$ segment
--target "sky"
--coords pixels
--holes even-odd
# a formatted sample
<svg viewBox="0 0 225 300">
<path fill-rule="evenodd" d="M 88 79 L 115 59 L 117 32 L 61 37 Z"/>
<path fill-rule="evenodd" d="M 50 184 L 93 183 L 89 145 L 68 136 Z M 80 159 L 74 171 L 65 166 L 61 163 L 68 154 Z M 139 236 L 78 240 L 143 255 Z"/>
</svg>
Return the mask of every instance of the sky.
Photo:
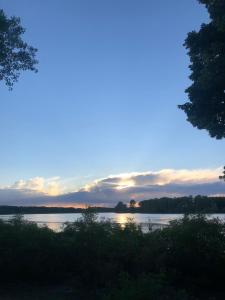
<svg viewBox="0 0 225 300">
<path fill-rule="evenodd" d="M 198 30 L 201 24 L 209 21 L 206 9 L 195 0 L 121 0 L 60 0 L 35 1 L 23 0 L 0 0 L 0 6 L 8 16 L 20 16 L 22 25 L 27 29 L 23 39 L 38 49 L 37 58 L 39 62 L 37 74 L 29 72 L 23 73 L 12 91 L 8 91 L 4 84 L 0 83 L 0 204 L 28 204 L 68 203 L 74 205 L 78 203 L 101 203 L 113 205 L 120 199 L 127 201 L 132 197 L 139 200 L 155 196 L 193 194 L 202 193 L 212 195 L 225 193 L 224 185 L 218 182 L 218 176 L 224 163 L 225 141 L 210 138 L 206 131 L 193 128 L 186 120 L 184 112 L 178 109 L 177 105 L 188 101 L 184 90 L 190 85 L 187 50 L 182 46 L 188 31 Z M 163 174 L 171 180 L 164 180 L 156 174 Z M 177 180 L 177 174 L 182 174 L 182 180 Z"/>
</svg>

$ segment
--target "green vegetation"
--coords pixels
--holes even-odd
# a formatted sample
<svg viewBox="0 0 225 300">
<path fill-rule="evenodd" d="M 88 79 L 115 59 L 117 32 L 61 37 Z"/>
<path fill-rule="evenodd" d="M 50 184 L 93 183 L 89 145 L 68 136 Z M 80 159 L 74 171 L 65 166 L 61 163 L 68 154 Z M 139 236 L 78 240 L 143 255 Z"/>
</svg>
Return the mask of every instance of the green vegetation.
<svg viewBox="0 0 225 300">
<path fill-rule="evenodd" d="M 185 90 L 189 98 L 189 102 L 179 106 L 187 114 L 187 119 L 191 124 L 199 129 L 205 129 L 209 132 L 210 136 L 219 139 L 225 138 L 225 70 L 225 0 L 199 0 L 199 2 L 205 5 L 210 15 L 210 22 L 207 24 L 202 24 L 201 28 L 198 32 L 194 31 L 190 32 L 186 38 L 185 43 L 191 63 L 190 66 L 191 73 L 190 78 L 193 84 Z"/>
<path fill-rule="evenodd" d="M 10 90 L 12 89 L 14 83 L 18 81 L 21 71 L 28 70 L 32 71 L 37 72 L 36 65 L 38 62 L 35 57 L 37 50 L 23 41 L 22 36 L 26 30 L 21 26 L 20 18 L 14 17 L 8 18 L 2 9 L 0 9 L 0 81 L 4 81 Z"/>
<path fill-rule="evenodd" d="M 225 167 L 224 165 L 223 173 L 220 177 L 219 175 L 219 179 L 225 181 Z"/>
<path fill-rule="evenodd" d="M 190 196 L 182 197 L 171 198 L 165 197 L 158 199 L 154 199 L 146 200 L 139 202 L 138 212 L 155 213 L 225 213 L 225 197 L 210 197 L 198 195 L 194 197 Z"/>
<path fill-rule="evenodd" d="M 62 232 L 57 233 L 45 227 L 40 229 L 36 224 L 25 222 L 21 216 L 16 217 L 9 223 L 0 222 L 0 267 L 2 271 L 0 277 L 0 297 L 7 296 L 7 286 L 15 286 L 8 291 L 8 299 L 29 299 L 22 296 L 12 296 L 16 289 L 18 295 L 23 295 L 23 291 L 29 294 L 30 299 L 39 299 L 32 296 L 32 289 L 37 296 L 36 292 L 39 286 L 41 291 L 44 286 L 46 290 L 58 286 L 55 290 L 59 289 L 60 299 L 85 299 L 118 300 L 177 299 L 181 300 L 190 299 L 223 299 L 225 295 L 225 289 L 223 281 L 225 274 L 225 237 L 224 233 L 225 225 L 216 219 L 208 220 L 202 215 L 187 215 L 181 220 L 173 221 L 168 228 L 143 233 L 139 227 L 131 221 L 123 228 L 108 221 L 96 222 L 96 214 L 89 208 L 83 215 L 81 219 L 71 224 L 67 224 Z M 59 299 L 56 297 L 50 296 L 46 299 Z"/>
</svg>

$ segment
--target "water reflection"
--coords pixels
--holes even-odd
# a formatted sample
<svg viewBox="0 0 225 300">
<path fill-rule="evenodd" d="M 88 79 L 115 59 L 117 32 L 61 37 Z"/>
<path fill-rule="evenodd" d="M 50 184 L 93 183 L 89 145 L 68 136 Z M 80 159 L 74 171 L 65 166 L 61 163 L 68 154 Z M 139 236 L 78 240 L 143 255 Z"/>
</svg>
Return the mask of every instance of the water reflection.
<svg viewBox="0 0 225 300">
<path fill-rule="evenodd" d="M 98 216 L 99 220 L 104 219 L 109 219 L 117 223 L 122 224 L 126 224 L 129 219 L 132 218 L 134 222 L 139 223 L 137 224 L 144 223 L 152 223 L 156 225 L 159 224 L 168 224 L 172 220 L 182 218 L 183 214 L 145 214 L 115 213 L 99 213 Z M 73 222 L 81 217 L 81 214 L 77 213 L 68 213 L 66 214 L 28 214 L 24 215 L 24 219 L 29 221 L 36 222 L 40 226 L 47 226 L 51 229 L 57 231 L 62 230 L 62 227 L 65 222 Z M 208 216 L 210 218 L 217 217 L 224 222 L 225 214 L 213 214 Z M 7 220 L 13 217 L 12 215 L 0 215 L 0 219 Z"/>
<path fill-rule="evenodd" d="M 123 224 L 123 225 L 127 223 L 128 221 L 133 220 L 134 222 L 138 222 L 135 219 L 134 214 L 130 214 L 128 213 L 124 214 L 118 213 L 119 214 L 114 214 L 113 219 L 114 222 L 121 224 Z"/>
</svg>

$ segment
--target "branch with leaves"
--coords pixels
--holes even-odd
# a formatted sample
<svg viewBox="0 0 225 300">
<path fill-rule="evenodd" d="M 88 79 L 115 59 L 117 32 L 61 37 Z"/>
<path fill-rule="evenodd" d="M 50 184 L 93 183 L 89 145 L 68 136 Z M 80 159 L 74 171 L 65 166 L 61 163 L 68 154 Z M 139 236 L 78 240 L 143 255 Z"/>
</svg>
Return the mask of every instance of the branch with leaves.
<svg viewBox="0 0 225 300">
<path fill-rule="evenodd" d="M 23 41 L 21 36 L 24 34 L 25 30 L 21 25 L 20 18 L 16 17 L 7 18 L 3 10 L 0 10 L 0 81 L 4 81 L 10 90 L 12 90 L 13 84 L 18 81 L 21 71 L 29 70 L 37 72 L 36 64 L 38 63 L 35 57 L 37 49 L 29 45 Z"/>
<path fill-rule="evenodd" d="M 225 181 L 225 167 L 224 165 L 223 175 L 219 176 L 219 180 L 220 179 Z"/>
</svg>

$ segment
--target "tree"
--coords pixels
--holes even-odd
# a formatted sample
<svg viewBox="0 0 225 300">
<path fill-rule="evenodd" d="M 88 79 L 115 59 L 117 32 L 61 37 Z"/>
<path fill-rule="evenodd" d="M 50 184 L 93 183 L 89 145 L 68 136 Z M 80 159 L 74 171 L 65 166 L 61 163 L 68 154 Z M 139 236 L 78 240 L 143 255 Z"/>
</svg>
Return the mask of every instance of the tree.
<svg viewBox="0 0 225 300">
<path fill-rule="evenodd" d="M 201 3 L 205 5 L 209 13 L 211 21 L 207 24 L 202 24 L 201 29 L 197 32 L 195 31 L 189 32 L 184 44 L 188 52 L 191 63 L 189 67 L 191 71 L 190 79 L 194 82 L 186 90 L 190 101 L 178 106 L 187 114 L 187 120 L 195 127 L 199 129 L 205 129 L 209 132 L 210 136 L 220 139 L 225 137 L 225 0 L 197 0 Z"/>
<path fill-rule="evenodd" d="M 130 208 L 135 208 L 136 204 L 136 201 L 133 199 L 131 199 L 130 202 Z"/>
<path fill-rule="evenodd" d="M 0 81 L 4 81 L 10 90 L 12 89 L 14 83 L 17 82 L 21 71 L 28 70 L 38 72 L 35 66 L 38 62 L 35 57 L 37 50 L 23 41 L 21 36 L 24 34 L 25 30 L 21 25 L 20 18 L 16 17 L 7 18 L 3 10 L 0 10 Z"/>
<path fill-rule="evenodd" d="M 127 207 L 126 204 L 125 204 L 121 201 L 119 201 L 117 205 L 115 207 L 115 211 L 119 212 L 122 211 L 126 211 Z"/>
<path fill-rule="evenodd" d="M 224 180 L 225 182 L 225 167 L 224 165 L 223 175 L 218 177 L 220 178 L 218 179 Z"/>
<path fill-rule="evenodd" d="M 89 206 L 83 211 L 81 221 L 87 225 L 90 225 L 96 222 L 97 222 L 98 217 L 98 213 L 97 215 L 95 208 L 89 207 Z"/>
</svg>

